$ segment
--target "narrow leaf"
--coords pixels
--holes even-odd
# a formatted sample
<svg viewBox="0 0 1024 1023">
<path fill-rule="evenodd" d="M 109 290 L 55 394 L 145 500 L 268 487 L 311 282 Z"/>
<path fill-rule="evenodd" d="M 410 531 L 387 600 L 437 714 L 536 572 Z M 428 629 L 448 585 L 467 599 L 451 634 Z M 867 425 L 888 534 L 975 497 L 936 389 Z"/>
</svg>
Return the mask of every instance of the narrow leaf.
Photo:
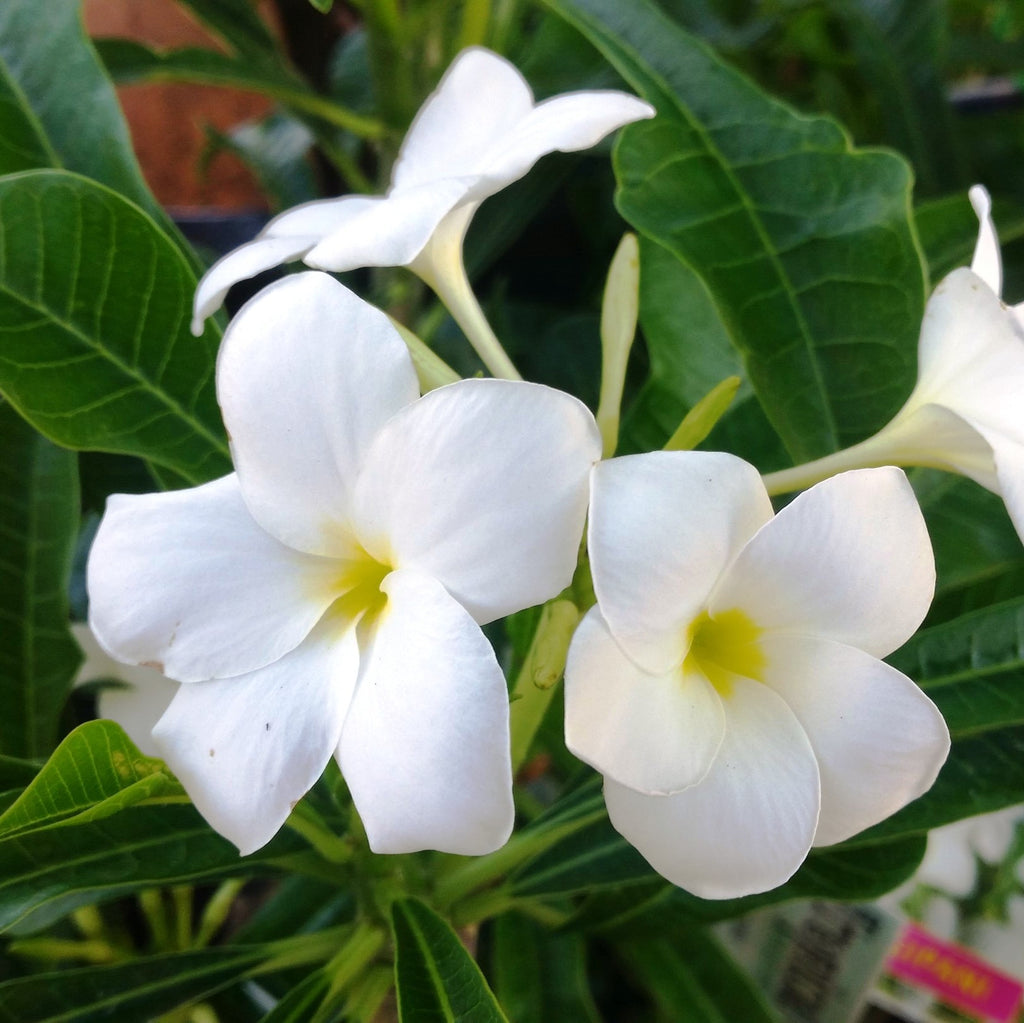
<svg viewBox="0 0 1024 1023">
<path fill-rule="evenodd" d="M 586 968 L 586 946 L 580 934 L 549 931 L 520 913 L 508 913 L 494 921 L 492 962 L 495 991 L 511 1023 L 600 1023 L 601 1017 L 591 995 Z"/>
<path fill-rule="evenodd" d="M 629 966 L 637 983 L 645 989 L 666 1019 L 690 1019 L 708 1023 L 778 1023 L 779 1018 L 770 1008 L 750 977 L 744 973 L 708 930 L 694 925 L 673 926 L 666 936 L 616 942 L 616 952 Z"/>
<path fill-rule="evenodd" d="M 283 830 L 268 846 L 243 859 L 233 845 L 214 833 L 190 805 L 135 805 L 99 820 L 61 822 L 0 840 L 0 931 L 15 927 L 18 932 L 40 928 L 79 906 L 149 887 L 197 883 L 235 876 L 255 876 L 277 873 L 276 859 L 307 848 L 290 830 Z"/>
<path fill-rule="evenodd" d="M 86 812 L 94 819 L 117 811 L 132 803 L 157 797 L 183 797 L 181 786 L 167 771 L 161 760 L 143 756 L 120 727 L 112 721 L 98 720 L 81 725 L 66 737 L 19 799 L 0 818 L 0 837 L 40 827 Z"/>
<path fill-rule="evenodd" d="M 114 965 L 63 970 L 58 972 L 37 974 L 0 984 L 0 1022 L 5 1023 L 85 1023 L 115 1019 L 120 1023 L 144 1023 L 178 1006 L 197 1000 L 242 977 L 270 954 L 262 948 L 222 947 L 153 956 Z"/>
<path fill-rule="evenodd" d="M 59 717 L 81 656 L 68 628 L 69 615 L 68 596 L 73 553 L 79 518 L 79 496 L 75 455 L 56 447 L 21 420 L 9 405 L 0 401 L 0 752 L 9 757 L 44 757 L 57 742 Z"/>
<path fill-rule="evenodd" d="M 392 905 L 392 920 L 396 950 L 395 971 L 400 1023 L 508 1023 L 506 1018 L 478 967 L 450 926 L 423 902 L 413 898 L 399 899 Z"/>
<path fill-rule="evenodd" d="M 16 408 L 43 433 L 64 446 L 139 455 L 197 484 L 230 470 L 227 445 L 214 394 L 213 371 L 219 330 L 210 323 L 202 338 L 194 339 L 187 329 L 195 276 L 174 244 L 141 210 L 104 187 L 67 172 L 39 171 L 0 178 L 0 388 Z"/>
</svg>

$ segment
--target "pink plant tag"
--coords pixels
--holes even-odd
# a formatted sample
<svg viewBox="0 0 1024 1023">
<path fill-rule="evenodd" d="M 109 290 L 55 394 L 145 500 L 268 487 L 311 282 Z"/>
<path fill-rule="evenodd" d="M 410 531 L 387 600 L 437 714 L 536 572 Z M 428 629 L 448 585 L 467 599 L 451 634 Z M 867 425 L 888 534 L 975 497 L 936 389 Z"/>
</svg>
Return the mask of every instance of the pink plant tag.
<svg viewBox="0 0 1024 1023">
<path fill-rule="evenodd" d="M 938 939 L 914 923 L 908 923 L 902 932 L 886 964 L 887 970 L 896 977 L 929 990 L 951 1005 L 969 1012 L 985 1023 L 1010 1023 L 1015 1019 L 1024 995 L 1024 985 L 1018 980 L 996 969 L 963 947 Z"/>
</svg>

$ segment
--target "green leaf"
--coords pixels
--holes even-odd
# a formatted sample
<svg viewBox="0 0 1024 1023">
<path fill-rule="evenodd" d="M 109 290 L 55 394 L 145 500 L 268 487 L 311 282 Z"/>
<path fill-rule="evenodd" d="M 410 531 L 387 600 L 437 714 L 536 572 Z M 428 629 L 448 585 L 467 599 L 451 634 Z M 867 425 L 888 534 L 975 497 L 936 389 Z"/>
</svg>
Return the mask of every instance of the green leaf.
<svg viewBox="0 0 1024 1023">
<path fill-rule="evenodd" d="M 508 1023 L 506 1018 L 478 967 L 450 926 L 423 902 L 413 898 L 395 900 L 391 909 L 396 951 L 395 971 L 400 1023 Z"/>
<path fill-rule="evenodd" d="M 511 1023 L 600 1023 L 601 1017 L 591 995 L 586 970 L 586 948 L 582 937 L 577 934 L 550 931 L 520 913 L 508 913 L 495 920 L 493 926 L 492 974 L 496 994 Z"/>
<path fill-rule="evenodd" d="M 362 137 L 375 138 L 383 135 L 383 126 L 371 117 L 360 115 L 318 94 L 279 60 L 252 62 L 248 59 L 238 59 L 210 49 L 189 48 L 160 52 L 134 41 L 116 38 L 96 41 L 99 53 L 114 79 L 120 83 L 132 83 L 142 81 L 184 81 L 256 92 L 279 101 L 294 111 L 348 130 Z"/>
<path fill-rule="evenodd" d="M 83 28 L 79 0 L 3 0 L 0 11 L 0 175 L 40 167 L 65 168 L 99 181 L 137 203 L 177 240 L 177 233 L 144 182 L 115 92 Z"/>
<path fill-rule="evenodd" d="M 181 0 L 182 4 L 192 12 L 196 18 L 250 64 L 258 66 L 282 66 L 286 59 L 278 49 L 273 37 L 250 0 Z"/>
<path fill-rule="evenodd" d="M 647 991 L 665 1019 L 699 1020 L 703 1023 L 778 1023 L 779 1018 L 770 1007 L 749 976 L 742 970 L 708 930 L 698 926 L 673 926 L 667 936 L 616 942 L 616 952 L 629 966 L 637 983 Z"/>
<path fill-rule="evenodd" d="M 845 30 L 845 40 L 869 96 L 880 97 L 879 110 L 885 129 L 885 142 L 902 151 L 914 165 L 918 186 L 931 194 L 971 184 L 951 107 L 946 96 L 946 39 L 949 28 L 947 6 L 942 0 L 887 0 L 882 4 L 869 0 L 829 0 L 828 7 L 838 16 Z"/>
<path fill-rule="evenodd" d="M 219 330 L 210 323 L 201 339 L 194 339 L 187 329 L 195 277 L 175 245 L 141 210 L 104 187 L 65 171 L 38 171 L 0 178 L 0 390 L 38 430 L 64 446 L 138 455 L 196 484 L 230 471 L 230 459 L 212 384 Z"/>
<path fill-rule="evenodd" d="M 273 210 L 280 210 L 320 198 L 309 155 L 314 138 L 304 125 L 292 117 L 278 113 L 257 122 L 242 123 L 226 134 L 207 126 L 210 147 L 206 155 L 213 155 L 213 150 L 225 148 L 237 155 L 255 174 Z"/>
<path fill-rule="evenodd" d="M 22 795 L 0 818 L 0 838 L 54 823 L 84 812 L 93 820 L 116 812 L 133 803 L 152 798 L 172 796 L 181 798 L 185 795 L 180 785 L 167 771 L 161 760 L 143 756 L 120 727 L 112 721 L 98 720 L 83 724 L 66 737 Z"/>
<path fill-rule="evenodd" d="M 39 929 L 77 907 L 149 887 L 190 884 L 236 876 L 255 876 L 278 873 L 281 858 L 308 848 L 292 831 L 285 829 L 267 846 L 247 857 L 240 857 L 236 848 L 209 828 L 193 807 L 184 805 L 134 805 L 98 820 L 86 819 L 60 822 L 0 840 L 0 930 L 16 929 L 19 933 Z"/>
<path fill-rule="evenodd" d="M 229 946 L 152 956 L 114 965 L 71 969 L 33 975 L 0 984 L 0 1020 L 4 1023 L 90 1023 L 102 1020 L 116 1020 L 120 1023 L 144 1023 L 176 1007 L 201 998 L 243 977 L 270 955 L 264 947 L 249 948 Z"/>
<path fill-rule="evenodd" d="M 601 50 L 633 88 L 659 108 L 659 117 L 626 127 L 616 150 L 619 208 L 628 221 L 692 268 L 706 284 L 764 409 L 794 458 L 811 459 L 864 438 L 891 418 L 913 386 L 916 342 L 924 304 L 924 274 L 910 219 L 911 169 L 893 152 L 854 150 L 842 128 L 830 119 L 804 117 L 766 95 L 645 0 L 625 5 L 615 0 L 545 0 Z"/>
<path fill-rule="evenodd" d="M 941 709 L 954 740 L 1011 725 L 1024 725 L 1024 598 L 1018 598 L 920 631 L 887 660 L 920 684 Z"/>
<path fill-rule="evenodd" d="M 261 1019 L 260 1023 L 309 1023 L 316 1018 L 316 1011 L 327 995 L 330 987 L 330 979 L 324 971 L 318 969 L 296 985 Z"/>
<path fill-rule="evenodd" d="M 0 402 L 0 752 L 9 757 L 44 757 L 58 741 L 58 721 L 81 655 L 69 632 L 68 591 L 80 512 L 76 456 L 53 445 L 21 420 L 7 403 Z"/>
</svg>

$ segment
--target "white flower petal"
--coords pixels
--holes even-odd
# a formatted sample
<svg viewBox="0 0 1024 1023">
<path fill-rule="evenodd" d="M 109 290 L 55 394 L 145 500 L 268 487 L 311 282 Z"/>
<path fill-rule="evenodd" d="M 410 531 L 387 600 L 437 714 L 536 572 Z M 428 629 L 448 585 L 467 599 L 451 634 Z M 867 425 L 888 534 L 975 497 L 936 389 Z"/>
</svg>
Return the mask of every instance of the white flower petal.
<svg viewBox="0 0 1024 1023">
<path fill-rule="evenodd" d="M 798 496 L 751 540 L 728 569 L 711 597 L 710 614 L 740 608 L 758 627 L 834 639 L 882 658 L 911 637 L 928 609 L 934 589 L 934 561 L 925 523 L 913 492 L 902 470 L 891 467 L 855 470 L 834 476 Z"/>
<path fill-rule="evenodd" d="M 702 783 L 670 796 L 646 796 L 606 778 L 605 797 L 612 823 L 667 880 L 703 898 L 726 899 L 757 893 L 782 885 L 797 869 L 810 849 L 818 817 L 819 787 L 817 766 L 806 735 L 783 701 L 764 685 L 736 677 L 732 696 L 722 702 L 726 713 L 726 734 L 714 763 Z"/>
<path fill-rule="evenodd" d="M 333 600 L 338 568 L 332 561 L 305 555 L 279 543 L 256 524 L 244 505 L 234 474 L 194 489 L 145 495 L 112 495 L 89 557 L 90 626 L 102 646 L 121 662 L 150 665 L 175 680 L 189 682 L 240 674 L 269 664 L 300 644 Z"/>
<path fill-rule="evenodd" d="M 936 288 L 926 306 L 919 344 L 919 367 L 918 382 L 907 404 L 932 402 L 945 405 L 969 420 L 993 427 L 1024 443 L 1024 418 L 1019 413 L 1019 396 L 1024 385 L 1024 329 L 992 290 L 972 271 L 962 268 L 951 272 Z"/>
<path fill-rule="evenodd" d="M 218 392 L 242 490 L 250 512 L 263 527 L 286 544 L 309 553 L 345 557 L 352 546 L 347 532 L 352 490 L 360 463 L 373 437 L 392 414 L 418 397 L 418 382 L 409 352 L 387 317 L 325 274 L 306 273 L 291 276 L 264 290 L 238 313 L 225 335 L 216 368 Z"/>
<path fill-rule="evenodd" d="M 242 245 L 228 253 L 212 265 L 199 282 L 194 298 L 191 332 L 196 336 L 202 335 L 204 321 L 221 306 L 227 293 L 234 284 L 281 264 L 300 257 L 317 243 L 316 237 L 258 237 L 252 241 Z"/>
<path fill-rule="evenodd" d="M 505 59 L 486 49 L 475 47 L 463 51 L 450 66 L 436 89 L 421 107 L 406 136 L 393 170 L 392 187 L 394 191 L 405 190 L 449 176 L 456 167 L 459 174 L 476 174 L 485 169 L 485 159 L 490 148 L 511 133 L 534 106 L 532 92 L 520 72 Z"/>
<path fill-rule="evenodd" d="M 991 214 L 991 199 L 986 189 L 980 185 L 973 185 L 969 191 L 969 199 L 979 221 L 979 232 L 970 268 L 987 284 L 997 296 L 1001 294 L 1002 284 L 1002 270 L 1000 249 L 997 235 Z"/>
<path fill-rule="evenodd" d="M 681 662 L 689 645 L 688 626 L 704 605 L 719 576 L 745 542 L 772 517 L 771 505 L 756 469 L 740 459 L 728 454 L 699 452 L 655 452 L 606 460 L 594 468 L 588 544 L 595 591 L 608 627 L 627 654 L 651 673 L 662 674 Z"/>
<path fill-rule="evenodd" d="M 919 404 L 915 403 L 906 406 L 871 442 L 879 456 L 874 464 L 924 465 L 962 474 L 997 494 L 1000 490 L 992 447 L 978 427 L 950 408 L 933 403 Z"/>
<path fill-rule="evenodd" d="M 949 751 L 949 732 L 936 706 L 910 679 L 885 663 L 855 648 L 819 638 L 768 634 L 760 642 L 766 661 L 762 680 L 784 699 L 806 732 L 814 750 L 821 777 L 821 811 L 815 845 L 838 843 L 887 817 L 931 787 Z"/>
<path fill-rule="evenodd" d="M 276 834 L 296 803 L 318 779 L 337 745 L 358 672 L 359 654 L 354 627 L 343 631 L 336 620 L 328 617 L 296 649 L 273 664 L 246 675 L 183 686 L 153 732 L 157 746 L 203 816 L 214 829 L 234 843 L 244 856 L 260 848 Z"/>
<path fill-rule="evenodd" d="M 989 435 L 994 454 L 998 489 L 1017 532 L 1024 541 L 1024 444 Z"/>
<path fill-rule="evenodd" d="M 115 722 L 120 725 L 139 750 L 148 755 L 158 755 L 151 733 L 153 727 L 166 710 L 178 688 L 178 684 L 152 668 L 125 665 L 111 659 L 100 646 L 87 625 L 83 623 L 72 623 L 71 631 L 86 657 L 74 680 L 75 686 L 94 681 L 118 680 L 122 685 L 100 687 L 96 697 L 98 716 Z"/>
<path fill-rule="evenodd" d="M 584 91 L 556 96 L 541 103 L 527 113 L 511 131 L 496 137 L 486 153 L 485 161 L 480 168 L 483 176 L 481 183 L 471 193 L 474 198 L 481 199 L 497 191 L 526 174 L 541 157 L 554 151 L 571 152 L 590 148 L 611 132 L 628 123 L 654 116 L 655 109 L 639 98 L 622 92 L 607 90 L 603 91 Z"/>
<path fill-rule="evenodd" d="M 387 577 L 381 587 L 389 598 L 364 661 L 338 752 L 339 762 L 375 853 L 401 853 L 430 849 L 466 855 L 483 855 L 503 845 L 511 832 L 514 814 L 508 728 L 508 699 L 504 679 L 491 647 L 476 624 L 436 580 L 415 572 L 398 570 Z"/>
<path fill-rule="evenodd" d="M 625 656 L 614 641 L 596 606 L 584 617 L 573 638 L 565 671 L 565 732 L 568 749 L 606 776 L 632 789 L 649 794 L 668 794 L 698 783 L 707 772 L 721 744 L 725 727 L 725 716 L 719 695 L 700 673 L 684 673 L 681 665 L 659 676 L 646 673 Z"/>
<path fill-rule="evenodd" d="M 447 175 L 416 187 L 375 199 L 340 229 L 325 236 L 303 257 L 308 266 L 333 271 L 341 271 L 366 266 L 405 266 L 413 262 L 444 217 L 467 195 L 476 178 Z"/>
<path fill-rule="evenodd" d="M 198 283 L 193 305 L 192 333 L 198 336 L 202 333 L 204 320 L 218 308 L 232 285 L 278 265 L 302 257 L 326 235 L 359 214 L 367 205 L 381 200 L 360 196 L 347 196 L 340 199 L 319 200 L 298 206 L 273 218 L 254 240 L 231 251 L 214 263 Z"/>
<path fill-rule="evenodd" d="M 487 379 L 462 381 L 434 390 L 393 417 L 375 439 L 356 487 L 356 529 L 362 545 L 378 560 L 398 568 L 413 568 L 437 578 L 480 624 L 549 599 L 571 582 L 586 511 L 588 472 L 600 455 L 600 437 L 592 415 L 576 398 L 537 384 Z"/>
</svg>

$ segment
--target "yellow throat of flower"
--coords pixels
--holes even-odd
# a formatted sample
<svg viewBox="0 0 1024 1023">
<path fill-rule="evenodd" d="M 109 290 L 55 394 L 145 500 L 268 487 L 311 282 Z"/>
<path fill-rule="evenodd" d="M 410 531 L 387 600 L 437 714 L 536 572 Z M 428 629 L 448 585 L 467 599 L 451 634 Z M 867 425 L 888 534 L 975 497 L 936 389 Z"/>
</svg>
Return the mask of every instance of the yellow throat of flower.
<svg viewBox="0 0 1024 1023">
<path fill-rule="evenodd" d="M 718 613 L 713 619 L 705 610 L 692 622 L 689 629 L 690 645 L 684 663 L 684 669 L 700 671 L 723 698 L 730 697 L 732 690 L 732 677 L 736 675 L 759 681 L 765 665 L 765 658 L 758 641 L 762 631 L 746 614 L 737 608 Z"/>
<path fill-rule="evenodd" d="M 336 584 L 336 590 L 339 594 L 331 606 L 329 613 L 335 616 L 347 626 L 358 621 L 361 626 L 372 626 L 378 621 L 387 603 L 387 596 L 381 589 L 381 585 L 388 574 L 393 571 L 393 566 L 378 561 L 361 548 L 359 554 L 354 558 L 345 562 L 339 574 Z"/>
</svg>

